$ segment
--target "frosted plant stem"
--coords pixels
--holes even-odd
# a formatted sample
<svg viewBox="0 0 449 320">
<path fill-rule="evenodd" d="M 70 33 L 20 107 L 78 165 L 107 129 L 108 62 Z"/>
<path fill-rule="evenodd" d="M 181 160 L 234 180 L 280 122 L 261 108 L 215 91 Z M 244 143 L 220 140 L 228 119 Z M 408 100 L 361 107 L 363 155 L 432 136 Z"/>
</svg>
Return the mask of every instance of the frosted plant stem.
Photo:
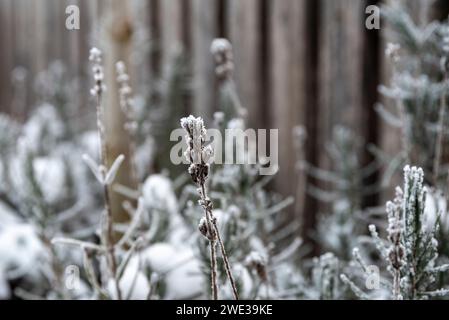
<svg viewBox="0 0 449 320">
<path fill-rule="evenodd" d="M 114 284 L 118 300 L 122 300 L 122 296 L 117 277 L 117 264 L 115 258 L 115 254 L 113 234 L 113 219 L 110 204 L 110 198 L 108 186 L 107 184 L 103 184 L 103 188 L 105 211 L 103 218 L 106 223 L 106 229 L 104 237 L 106 248 L 106 252 L 108 264 Z M 107 168 L 107 149 L 105 137 L 105 129 L 102 121 L 103 117 L 101 105 L 101 100 L 102 94 L 98 91 L 97 98 L 97 122 L 100 145 L 100 158 L 102 162 L 103 168 Z M 103 180 L 105 177 L 105 171 L 102 170 Z"/>
<path fill-rule="evenodd" d="M 187 159 L 190 164 L 188 171 L 191 176 L 193 181 L 197 187 L 200 198 L 199 203 L 204 211 L 204 217 L 200 219 L 199 231 L 210 241 L 211 247 L 211 276 L 212 296 L 217 300 L 217 286 L 216 271 L 217 265 L 216 250 L 215 246 L 217 239 L 219 244 L 227 275 L 232 287 L 235 299 L 238 299 L 234 278 L 232 276 L 231 270 L 227 254 L 217 226 L 217 221 L 212 212 L 212 202 L 208 197 L 206 191 L 205 183 L 208 177 L 210 165 L 209 164 L 213 151 L 211 145 L 205 146 L 206 135 L 206 131 L 202 117 L 195 118 L 191 115 L 180 120 L 181 127 L 185 129 L 187 133 L 187 137 L 188 148 L 185 153 Z"/>
<path fill-rule="evenodd" d="M 393 281 L 393 296 L 395 300 L 401 300 L 400 283 L 400 271 L 396 269 L 394 270 Z"/>
<path fill-rule="evenodd" d="M 216 247 L 216 243 L 211 234 L 211 239 L 209 239 L 210 245 L 210 253 L 211 275 L 211 291 L 213 300 L 217 300 L 218 298 L 217 272 L 217 264 Z M 211 213 L 207 206 L 202 205 L 205 212 L 207 227 L 210 233 L 212 233 L 212 222 Z M 207 198 L 206 196 L 204 184 L 201 184 L 201 197 L 202 203 L 206 203 L 205 202 Z"/>
<path fill-rule="evenodd" d="M 445 129 L 444 123 L 445 125 L 446 99 L 446 94 L 445 90 L 442 91 L 440 102 L 440 106 L 438 122 L 438 128 L 436 140 L 436 148 L 434 161 L 433 166 L 433 181 L 436 188 L 438 180 L 440 170 L 441 160 L 443 145 L 443 137 Z M 444 77 L 444 85 L 447 81 L 447 71 Z"/>
<path fill-rule="evenodd" d="M 91 252 L 89 249 L 90 248 L 82 247 L 83 251 L 83 261 L 84 267 L 88 281 L 92 286 L 98 295 L 98 296 L 102 298 L 107 297 L 107 295 L 101 287 L 95 275 L 95 272 L 92 261 Z"/>
<path fill-rule="evenodd" d="M 211 289 L 213 301 L 218 299 L 218 294 L 217 275 L 216 244 L 214 240 L 210 241 L 210 253 L 211 273 Z"/>
<path fill-rule="evenodd" d="M 131 178 L 138 186 L 139 182 L 137 171 L 136 150 L 137 150 L 136 139 L 136 129 L 135 125 L 137 124 L 135 114 L 130 102 L 130 97 L 132 90 L 129 83 L 129 75 L 127 74 L 126 67 L 123 61 L 119 61 L 116 65 L 117 81 L 119 85 L 119 89 L 120 105 L 123 113 L 126 119 L 125 124 L 125 129 L 129 135 L 129 152 L 130 156 Z"/>
<path fill-rule="evenodd" d="M 216 234 L 222 256 L 224 262 L 226 273 L 232 288 L 234 298 L 237 300 L 239 299 L 237 290 L 234 279 L 232 274 L 230 265 L 227 253 L 224 246 L 217 224 L 217 220 L 210 218 L 212 214 L 208 208 L 205 208 L 206 213 L 206 217 L 209 230 L 213 230 Z M 204 202 L 206 198 L 207 199 L 205 187 L 203 183 L 201 186 L 202 199 Z M 211 245 L 215 245 L 215 241 L 211 241 Z M 213 224 L 213 229 L 212 228 L 211 223 Z M 212 255 L 212 248 L 211 250 L 211 257 Z M 215 272 L 212 270 L 212 274 Z"/>
<path fill-rule="evenodd" d="M 107 216 L 106 218 L 107 224 L 106 223 L 107 229 L 107 233 L 106 237 L 107 241 L 107 249 L 106 249 L 108 257 L 110 271 L 113 279 L 115 288 L 117 295 L 118 300 L 122 300 L 121 291 L 119 287 L 119 279 L 117 279 L 117 265 L 115 257 L 115 252 L 113 236 L 113 225 L 112 212 L 109 203 L 110 199 L 109 195 L 109 191 L 107 185 L 104 185 L 105 212 Z"/>
<path fill-rule="evenodd" d="M 54 279 L 54 284 L 58 289 L 63 298 L 63 299 L 68 300 L 69 298 L 65 289 L 62 275 L 60 266 L 57 260 L 56 254 L 54 249 L 51 244 L 51 242 L 45 234 L 41 234 L 41 239 L 49 253 L 50 257 L 50 264 L 55 278 Z"/>
<path fill-rule="evenodd" d="M 218 229 L 218 227 L 215 219 L 213 223 L 216 233 L 217 233 L 217 237 L 224 262 L 227 275 L 231 285 L 233 291 L 233 295 L 235 299 L 235 300 L 239 300 L 238 294 L 233 276 L 231 270 L 230 265 L 226 251 Z"/>
</svg>

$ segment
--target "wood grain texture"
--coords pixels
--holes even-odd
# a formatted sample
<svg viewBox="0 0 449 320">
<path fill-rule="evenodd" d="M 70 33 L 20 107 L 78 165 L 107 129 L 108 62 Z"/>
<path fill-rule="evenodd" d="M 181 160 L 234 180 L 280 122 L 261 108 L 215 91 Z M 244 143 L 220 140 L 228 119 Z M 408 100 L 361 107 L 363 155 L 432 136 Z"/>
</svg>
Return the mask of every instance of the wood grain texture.
<svg viewBox="0 0 449 320">
<path fill-rule="evenodd" d="M 362 48 L 362 37 L 364 28 L 363 1 L 341 0 L 343 1 L 321 1 L 321 10 L 320 62 L 319 73 L 320 106 L 319 129 L 320 167 L 325 168 L 330 168 L 330 163 L 325 148 L 326 143 L 332 139 L 332 133 L 334 125 L 345 125 L 351 127 L 356 135 L 360 135 L 363 131 L 362 115 L 363 111 L 362 97 L 363 93 L 362 86 L 363 55 Z"/>
<path fill-rule="evenodd" d="M 233 46 L 235 69 L 234 75 L 235 75 L 236 86 L 243 105 L 248 111 L 248 123 L 249 127 L 254 128 L 260 127 L 263 123 L 262 94 L 262 62 L 262 47 L 261 18 L 260 11 L 262 2 L 258 0 L 247 0 L 243 1 L 235 0 L 228 0 L 227 5 L 227 20 L 228 36 Z"/>
<path fill-rule="evenodd" d="M 102 36 L 104 41 L 103 48 L 105 81 L 107 89 L 103 105 L 104 110 L 106 134 L 106 143 L 108 150 L 108 165 L 111 166 L 114 160 L 121 154 L 125 155 L 125 160 L 118 171 L 115 182 L 132 188 L 136 188 L 136 181 L 133 181 L 129 173 L 131 166 L 129 160 L 129 136 L 124 128 L 124 122 L 125 118 L 119 105 L 118 86 L 116 79 L 115 65 L 117 61 L 123 61 L 125 65 L 129 65 L 132 46 L 133 25 L 133 21 L 129 15 L 130 11 L 130 2 L 115 0 L 111 0 L 108 7 L 102 12 L 102 16 L 104 25 L 102 29 L 103 33 Z M 113 191 L 111 187 L 110 191 L 111 207 L 115 222 L 128 221 L 129 217 L 123 208 L 122 203 L 127 198 Z"/>
<path fill-rule="evenodd" d="M 305 107 L 305 81 L 304 77 L 305 71 L 304 56 L 305 48 L 302 44 L 305 34 L 305 1 L 288 0 L 270 2 L 269 31 L 269 97 L 270 122 L 269 127 L 279 129 L 279 141 L 278 145 L 279 155 L 279 170 L 275 182 L 276 189 L 285 196 L 294 196 L 297 182 L 295 176 L 295 159 L 293 151 L 293 126 L 304 123 Z"/>
<path fill-rule="evenodd" d="M 192 0 L 191 5 L 191 14 L 190 19 L 192 35 L 192 45 L 191 60 L 192 66 L 193 112 L 196 116 L 201 115 L 209 122 L 216 107 L 216 96 L 215 91 L 216 85 L 214 71 L 214 62 L 210 50 L 211 43 L 214 38 L 218 37 L 218 0 L 210 0 L 206 1 L 198 0 Z"/>
<path fill-rule="evenodd" d="M 168 66 L 175 55 L 179 53 L 182 48 L 183 43 L 182 30 L 184 16 L 182 10 L 182 0 L 166 0 L 160 1 L 159 8 L 159 13 L 161 21 L 161 29 L 159 45 L 161 50 L 161 60 L 162 66 Z"/>
</svg>

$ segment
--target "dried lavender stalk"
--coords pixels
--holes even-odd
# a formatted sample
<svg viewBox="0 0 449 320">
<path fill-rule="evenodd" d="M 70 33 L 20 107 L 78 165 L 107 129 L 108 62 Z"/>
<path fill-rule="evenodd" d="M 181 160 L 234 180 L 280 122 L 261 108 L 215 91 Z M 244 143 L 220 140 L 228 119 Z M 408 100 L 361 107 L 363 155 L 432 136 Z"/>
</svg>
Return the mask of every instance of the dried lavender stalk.
<svg viewBox="0 0 449 320">
<path fill-rule="evenodd" d="M 100 173 L 104 181 L 106 181 L 107 173 L 107 149 L 105 133 L 105 128 L 103 122 L 102 95 L 105 90 L 103 69 L 101 65 L 102 61 L 101 52 L 98 48 L 91 48 L 89 60 L 93 63 L 92 69 L 94 76 L 95 84 L 90 93 L 96 97 L 97 123 L 100 146 L 100 159 L 102 164 L 100 168 Z M 117 265 L 115 257 L 115 252 L 113 236 L 113 224 L 112 211 L 110 207 L 110 197 L 107 183 L 103 183 L 104 205 L 105 205 L 104 212 L 102 216 L 102 235 L 106 248 L 106 253 L 108 264 L 114 284 L 118 299 L 123 300 L 116 275 L 117 269 Z"/>
<path fill-rule="evenodd" d="M 220 87 L 229 97 L 232 102 L 236 116 L 243 118 L 246 118 L 247 114 L 247 110 L 243 107 L 237 92 L 235 84 L 233 77 L 234 66 L 232 44 L 225 38 L 218 38 L 213 40 L 210 50 L 214 59 L 215 63 L 215 73 L 217 77 L 220 82 Z"/>
<path fill-rule="evenodd" d="M 209 172 L 209 163 L 213 154 L 212 146 L 205 146 L 206 132 L 202 118 L 190 116 L 181 120 L 181 126 L 186 130 L 187 134 L 186 138 L 187 140 L 188 148 L 185 155 L 190 164 L 188 171 L 191 176 L 193 181 L 198 187 L 198 191 L 201 198 L 199 202 L 204 211 L 205 215 L 200 221 L 199 230 L 210 242 L 211 260 L 211 283 L 213 300 L 218 298 L 218 291 L 216 271 L 216 251 L 215 246 L 217 240 L 219 244 L 227 275 L 233 291 L 234 298 L 238 301 L 238 294 L 227 254 L 217 225 L 217 221 L 212 212 L 212 203 L 207 194 L 205 185 Z"/>
<path fill-rule="evenodd" d="M 401 269 L 404 264 L 404 247 L 401 242 L 402 238 L 402 234 L 401 207 L 403 194 L 401 188 L 396 188 L 396 196 L 393 202 L 389 201 L 386 205 L 386 209 L 388 216 L 388 238 L 391 244 L 390 248 L 388 250 L 388 259 L 390 263 L 390 271 L 393 276 L 393 298 L 396 300 L 401 300 L 403 299 L 400 286 L 401 274 Z"/>
<path fill-rule="evenodd" d="M 126 118 L 126 121 L 124 125 L 125 130 L 127 131 L 130 137 L 129 150 L 130 154 L 131 176 L 134 182 L 138 184 L 137 169 L 136 161 L 135 157 L 137 148 L 136 143 L 137 123 L 135 113 L 133 109 L 131 94 L 132 94 L 132 89 L 129 83 L 129 76 L 127 72 L 125 64 L 122 60 L 116 63 L 117 81 L 119 85 L 119 94 L 120 106 L 122 111 Z"/>
</svg>

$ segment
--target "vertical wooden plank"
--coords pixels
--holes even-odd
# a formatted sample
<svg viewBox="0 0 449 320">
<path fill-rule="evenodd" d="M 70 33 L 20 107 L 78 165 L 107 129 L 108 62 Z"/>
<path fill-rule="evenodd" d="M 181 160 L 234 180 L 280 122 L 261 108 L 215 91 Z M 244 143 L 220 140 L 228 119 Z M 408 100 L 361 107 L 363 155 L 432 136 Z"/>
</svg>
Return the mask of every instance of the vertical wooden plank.
<svg viewBox="0 0 449 320">
<path fill-rule="evenodd" d="M 362 1 L 341 0 L 337 1 L 321 1 L 321 9 L 320 64 L 319 70 L 320 106 L 319 128 L 320 164 L 321 168 L 331 168 L 330 160 L 325 149 L 326 143 L 332 139 L 332 130 L 335 125 L 343 125 L 351 128 L 356 135 L 362 135 L 364 125 L 362 121 L 363 109 L 362 93 L 363 94 L 362 80 L 363 60 L 362 43 L 364 20 L 363 14 L 364 10 Z"/>
<path fill-rule="evenodd" d="M 102 43 L 102 38 L 101 29 L 103 25 L 103 14 L 105 10 L 103 10 L 105 5 L 104 0 L 100 0 L 94 1 L 84 0 L 84 5 L 83 3 L 84 11 L 88 16 L 89 26 L 87 38 L 88 38 L 88 49 L 86 53 L 86 57 L 90 56 L 89 55 L 89 49 L 94 46 L 100 47 Z"/>
<path fill-rule="evenodd" d="M 88 63 L 81 60 L 81 54 L 82 28 L 85 27 L 85 21 L 86 13 L 81 11 L 81 0 L 70 0 L 65 2 L 61 10 L 63 12 L 64 20 L 63 22 L 65 35 L 65 47 L 64 56 L 67 66 L 69 81 L 77 81 L 78 90 L 81 90 L 81 86 L 85 79 L 80 78 L 83 64 Z M 65 27 L 66 20 L 68 16 L 65 11 L 68 5 L 76 5 L 80 10 L 80 30 L 67 30 Z M 70 101 L 72 109 L 70 113 L 79 115 L 83 114 L 81 110 L 86 104 L 86 98 L 87 94 L 82 97 L 79 95 L 72 94 L 73 100 Z M 82 125 L 83 120 L 79 120 L 77 116 L 75 126 Z M 82 91 L 87 93 L 89 91 Z"/>
<path fill-rule="evenodd" d="M 210 46 L 213 39 L 218 36 L 218 21 L 217 16 L 218 0 L 212 0 L 205 1 L 201 0 L 192 0 L 191 5 L 192 54 L 193 92 L 193 113 L 198 116 L 202 116 L 206 119 L 211 119 L 214 108 L 215 110 L 216 100 L 214 90 L 215 85 L 214 64 L 213 59 L 210 53 Z"/>
<path fill-rule="evenodd" d="M 378 145 L 379 139 L 379 124 L 380 120 L 374 106 L 379 102 L 380 95 L 378 89 L 381 78 L 381 61 L 383 53 L 381 50 L 381 30 L 370 30 L 363 27 L 363 41 L 362 46 L 363 60 L 362 79 L 363 83 L 362 92 L 363 112 L 361 122 L 365 124 L 362 129 L 366 144 L 371 144 Z M 377 206 L 379 203 L 379 194 L 367 195 L 362 200 L 362 208 Z M 363 156 L 361 160 L 363 166 L 368 165 L 377 159 L 372 154 L 364 150 Z M 375 185 L 379 179 L 379 172 L 364 178 L 364 185 Z M 365 8 L 370 5 L 380 5 L 380 0 L 363 0 L 363 4 Z M 364 17 L 368 17 L 365 13 Z"/>
<path fill-rule="evenodd" d="M 116 79 L 116 70 L 115 65 L 117 61 L 122 61 L 127 65 L 129 65 L 132 47 L 132 43 L 133 21 L 130 15 L 130 1 L 112 0 L 107 2 L 101 20 L 104 24 L 101 35 L 105 42 L 102 45 L 104 60 L 104 70 L 107 89 L 103 106 L 106 110 L 105 114 L 106 143 L 108 150 L 108 166 L 112 165 L 113 161 L 121 154 L 125 155 L 125 160 L 117 174 L 115 182 L 133 188 L 137 187 L 129 174 L 130 170 L 129 151 L 129 137 L 124 127 L 124 116 L 119 105 L 118 86 Z M 119 194 L 111 190 L 111 205 L 114 221 L 121 222 L 128 220 L 128 215 L 123 211 L 122 203 L 126 198 Z"/>
<path fill-rule="evenodd" d="M 35 37 L 34 35 L 35 43 L 35 50 L 34 54 L 35 60 L 33 72 L 37 73 L 44 70 L 47 64 L 47 41 L 49 41 L 48 36 L 48 29 L 46 24 L 47 14 L 45 0 L 35 0 L 35 13 L 34 11 L 35 18 Z"/>
<path fill-rule="evenodd" d="M 151 66 L 151 52 L 153 44 L 153 39 L 151 39 L 151 12 L 152 8 L 151 5 L 152 1 L 144 0 L 132 0 L 131 8 L 132 12 L 131 14 L 135 23 L 134 22 L 133 43 L 133 52 L 131 64 L 128 68 L 129 70 L 131 83 L 136 90 L 142 89 L 145 85 L 147 89 L 151 84 L 151 80 L 153 77 Z"/>
<path fill-rule="evenodd" d="M 243 1 L 235 0 L 229 0 L 227 3 L 227 22 L 229 38 L 233 46 L 235 69 L 234 73 L 236 82 L 236 87 L 243 104 L 248 109 L 248 125 L 253 128 L 260 126 L 263 122 L 263 112 L 261 109 L 262 69 L 261 18 L 261 1 L 257 0 L 247 0 Z"/>
<path fill-rule="evenodd" d="M 65 1 L 58 1 L 58 5 L 55 9 L 55 13 L 56 17 L 55 16 L 56 23 L 53 27 L 53 29 L 58 29 L 59 33 L 59 38 L 58 40 L 61 47 L 58 52 L 57 57 L 56 55 L 55 60 L 58 60 L 63 63 L 66 68 L 71 72 L 70 59 L 70 43 L 73 36 L 76 32 L 75 30 L 68 30 L 65 25 L 67 14 L 66 16 L 65 10 L 68 5 L 73 3 L 73 0 L 67 0 Z"/>
<path fill-rule="evenodd" d="M 62 23 L 63 33 L 62 32 L 63 40 L 63 58 L 64 62 L 66 62 L 69 73 L 71 77 L 78 74 L 79 67 L 81 63 L 80 56 L 80 40 L 81 28 L 83 28 L 84 18 L 85 12 L 81 12 L 80 4 L 80 0 L 70 0 L 66 1 L 63 1 L 60 9 L 60 13 L 63 17 L 63 20 L 59 22 Z M 74 5 L 80 8 L 80 30 L 68 30 L 65 25 L 68 16 L 65 11 L 69 5 Z"/>
<path fill-rule="evenodd" d="M 49 62 L 51 62 L 57 59 L 60 59 L 62 55 L 62 38 L 61 34 L 63 28 L 65 28 L 64 24 L 60 24 L 61 16 L 64 17 L 63 13 L 60 9 L 62 2 L 58 0 L 48 0 L 44 2 L 44 7 L 48 14 L 46 20 L 47 26 L 47 30 L 51 31 L 51 36 L 46 44 L 48 49 L 47 53 Z"/>
<path fill-rule="evenodd" d="M 80 29 L 78 33 L 80 38 L 79 43 L 79 48 L 77 49 L 79 53 L 79 59 L 84 62 L 84 65 L 88 60 L 89 48 L 93 45 L 92 40 L 92 34 L 94 31 L 94 24 L 96 20 L 96 1 L 79 0 L 80 16 Z M 82 65 L 78 66 L 81 68 L 80 72 L 85 72 L 87 68 Z"/>
<path fill-rule="evenodd" d="M 161 0 L 159 6 L 161 22 L 161 28 L 160 41 L 159 43 L 161 51 L 161 58 L 162 68 L 166 68 L 172 60 L 173 56 L 179 53 L 182 48 L 182 27 L 183 23 L 182 0 Z"/>
<path fill-rule="evenodd" d="M 291 0 L 269 1 L 269 22 L 270 26 L 269 35 L 269 86 L 270 92 L 269 96 L 270 128 L 279 129 L 279 139 L 278 144 L 280 168 L 275 180 L 276 189 L 285 196 L 294 195 L 297 182 L 295 175 L 295 158 L 292 153 L 293 145 L 293 126 L 304 123 L 305 105 L 305 89 L 304 69 L 305 47 L 299 39 L 304 39 L 305 33 L 305 13 L 306 1 Z"/>
<path fill-rule="evenodd" d="M 320 21 L 320 2 L 313 0 L 306 0 L 305 13 L 305 36 L 301 42 L 304 47 L 306 52 L 303 62 L 305 66 L 305 82 L 304 86 L 305 96 L 305 102 L 303 120 L 303 124 L 306 130 L 306 137 L 303 151 L 305 154 L 295 156 L 297 162 L 300 158 L 317 167 L 319 163 L 318 142 L 318 120 L 320 115 L 319 102 L 319 76 L 318 72 L 320 47 L 319 49 Z M 316 198 L 307 193 L 307 189 L 309 185 L 317 185 L 316 179 L 309 175 L 298 167 L 298 182 L 296 188 L 295 211 L 301 222 L 301 233 L 303 238 L 311 247 L 310 256 L 318 254 L 319 250 L 316 240 L 311 230 L 315 230 L 318 217 L 318 212 L 319 204 Z"/>
<path fill-rule="evenodd" d="M 155 76 L 161 74 L 160 65 L 160 57 L 159 50 L 156 50 L 156 43 L 160 40 L 161 26 L 161 19 L 159 14 L 160 0 L 149 0 L 149 24 L 150 38 L 152 42 L 153 46 L 149 57 L 151 70 Z"/>
<path fill-rule="evenodd" d="M 27 5 L 26 0 L 19 0 L 13 2 L 13 10 L 12 14 L 13 18 L 14 30 L 12 35 L 15 40 L 13 46 L 13 63 L 11 71 L 20 66 L 26 69 L 29 76 L 30 70 L 30 65 L 28 57 L 29 52 L 28 47 L 30 43 L 27 31 Z M 25 94 L 25 97 L 20 97 L 20 103 L 12 111 L 18 118 L 23 118 L 27 112 L 31 102 L 29 93 L 32 91 L 32 84 L 29 77 L 27 77 L 25 86 L 26 90 L 23 94 Z M 7 76 L 11 79 L 11 73 Z"/>
<path fill-rule="evenodd" d="M 380 116 L 379 127 L 379 135 L 378 140 L 380 149 L 388 155 L 395 155 L 398 151 L 402 149 L 402 144 L 401 140 L 402 134 L 401 129 L 393 127 L 387 123 Z M 386 36 L 392 31 L 388 28 L 388 23 L 384 22 L 382 29 L 384 36 L 381 41 L 382 62 L 381 75 L 381 84 L 388 86 L 390 85 L 391 81 L 393 67 L 391 62 L 385 55 L 385 48 L 389 42 L 394 41 Z M 388 187 L 380 194 L 380 201 L 384 203 L 392 198 L 396 186 L 401 184 L 402 179 L 401 175 L 396 174 L 390 182 Z M 389 110 L 395 110 L 394 103 L 389 99 L 381 95 L 379 98 L 380 103 L 384 105 Z M 394 3 L 390 0 L 385 1 L 385 5 L 391 5 Z M 381 173 L 384 174 L 384 168 Z"/>
<path fill-rule="evenodd" d="M 81 30 L 87 27 L 87 14 L 88 13 L 81 11 L 82 5 L 82 0 L 70 0 L 70 4 L 76 5 L 80 10 L 80 29 L 73 31 L 71 36 L 69 48 L 70 52 L 70 60 L 69 58 L 70 63 L 74 64 L 72 71 L 77 76 L 80 72 L 80 65 L 82 64 L 81 55 L 82 54 L 80 49 L 82 48 L 81 44 L 83 39 L 82 38 L 83 34 Z M 67 18 L 67 14 L 65 17 Z M 64 11 L 65 13 L 65 8 Z"/>
<path fill-rule="evenodd" d="M 11 112 L 10 108 L 11 96 L 11 88 L 10 75 L 13 63 L 13 50 L 12 27 L 13 22 L 12 19 L 12 0 L 5 0 L 0 3 L 0 25 L 2 31 L 0 35 L 1 46 L 0 53 L 0 112 Z"/>
<path fill-rule="evenodd" d="M 21 15 L 23 15 L 25 20 L 25 24 L 23 30 L 21 31 L 27 39 L 27 42 L 24 47 L 25 52 L 24 57 L 25 61 L 24 65 L 26 66 L 27 72 L 27 84 L 26 99 L 24 99 L 26 102 L 26 107 L 25 112 L 28 113 L 30 112 L 36 100 L 36 93 L 33 87 L 38 62 L 37 57 L 37 53 L 36 51 L 38 46 L 36 32 L 36 23 L 38 18 L 36 14 L 38 12 L 37 7 L 40 4 L 37 2 L 31 1 L 26 1 L 26 7 L 22 9 Z"/>
<path fill-rule="evenodd" d="M 26 19 L 22 14 L 25 8 L 25 4 L 24 0 L 18 0 L 13 2 L 13 9 L 12 13 L 14 28 L 15 47 L 14 58 L 14 65 L 25 65 L 25 58 L 24 56 L 26 39 L 24 29 L 24 20 Z"/>
</svg>

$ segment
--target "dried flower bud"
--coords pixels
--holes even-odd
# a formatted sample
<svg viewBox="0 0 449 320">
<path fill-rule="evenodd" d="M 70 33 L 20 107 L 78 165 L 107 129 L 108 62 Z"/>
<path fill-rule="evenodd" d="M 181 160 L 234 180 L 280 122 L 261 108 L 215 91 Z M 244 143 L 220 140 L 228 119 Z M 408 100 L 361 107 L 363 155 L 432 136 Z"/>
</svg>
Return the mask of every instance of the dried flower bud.
<svg viewBox="0 0 449 320">
<path fill-rule="evenodd" d="M 214 58 L 216 65 L 215 69 L 216 73 L 219 78 L 230 78 L 232 74 L 234 68 L 232 47 L 231 43 L 227 39 L 223 38 L 219 38 L 212 41 L 211 47 L 211 52 Z"/>
<path fill-rule="evenodd" d="M 199 230 L 201 234 L 205 237 L 207 237 L 208 233 L 208 231 L 207 222 L 205 217 L 202 217 L 200 220 L 198 227 Z"/>
<path fill-rule="evenodd" d="M 97 96 L 101 95 L 102 92 L 106 91 L 106 87 L 104 84 L 104 76 L 103 69 L 101 64 L 102 62 L 102 58 L 101 56 L 102 54 L 100 50 L 94 47 L 90 50 L 90 54 L 89 59 L 92 63 L 92 67 L 93 77 L 95 82 L 94 86 L 90 91 L 90 92 L 93 96 Z"/>
<path fill-rule="evenodd" d="M 245 264 L 251 269 L 255 270 L 261 281 L 266 282 L 268 279 L 268 275 L 266 265 L 266 260 L 260 253 L 253 251 L 246 257 L 245 262 Z"/>
<path fill-rule="evenodd" d="M 207 221 L 206 217 L 202 217 L 200 220 L 198 227 L 198 229 L 203 236 L 210 241 L 215 241 L 217 240 L 217 236 L 213 226 L 211 226 L 211 230 L 209 230 Z"/>
<path fill-rule="evenodd" d="M 186 158 L 190 163 L 188 171 L 191 176 L 193 181 L 198 185 L 203 184 L 207 179 L 209 172 L 209 163 L 211 162 L 213 154 L 213 150 L 211 146 L 205 146 L 206 136 L 206 130 L 204 126 L 203 119 L 200 117 L 196 118 L 191 115 L 181 119 L 181 127 L 185 129 L 187 133 L 186 137 L 187 145 L 187 149 L 184 154 Z"/>
</svg>

